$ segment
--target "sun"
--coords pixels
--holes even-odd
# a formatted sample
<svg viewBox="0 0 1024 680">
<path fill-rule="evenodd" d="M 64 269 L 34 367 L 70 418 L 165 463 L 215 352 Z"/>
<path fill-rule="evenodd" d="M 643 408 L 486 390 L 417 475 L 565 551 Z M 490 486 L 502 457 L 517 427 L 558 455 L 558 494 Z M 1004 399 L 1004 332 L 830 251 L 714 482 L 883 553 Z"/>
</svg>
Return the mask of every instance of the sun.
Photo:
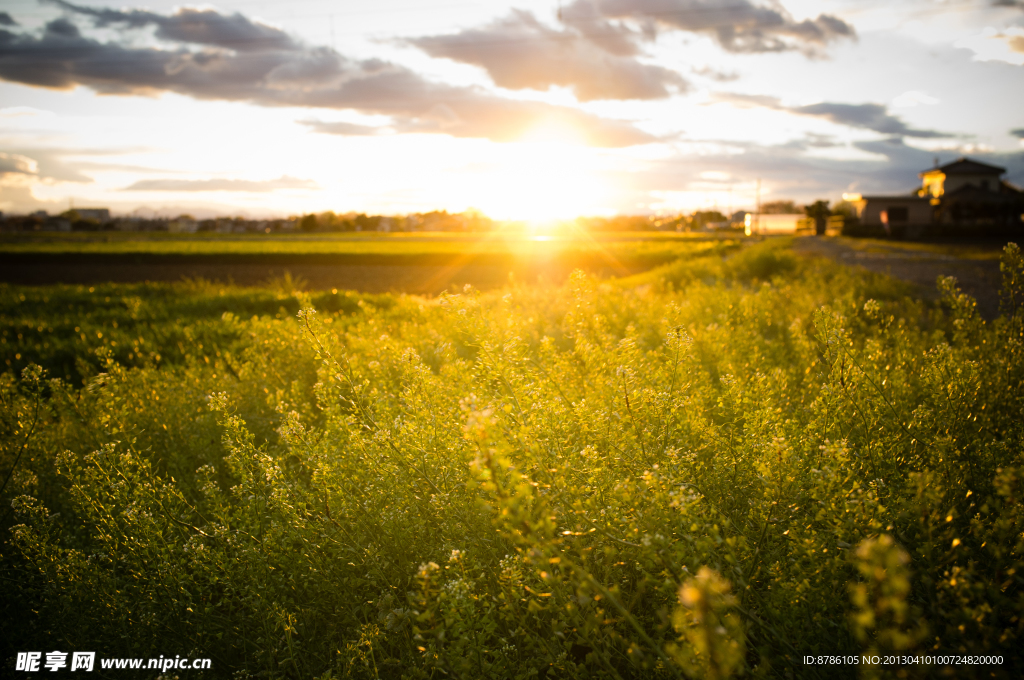
<svg viewBox="0 0 1024 680">
<path fill-rule="evenodd" d="M 505 219 L 522 220 L 537 224 L 584 215 L 605 212 L 602 207 L 608 196 L 606 184 L 599 172 L 599 161 L 596 151 L 582 144 L 574 131 L 553 125 L 542 125 L 528 131 L 519 141 L 501 145 L 493 171 L 489 173 L 488 186 L 481 187 L 478 199 L 481 208 L 489 215 Z"/>
</svg>

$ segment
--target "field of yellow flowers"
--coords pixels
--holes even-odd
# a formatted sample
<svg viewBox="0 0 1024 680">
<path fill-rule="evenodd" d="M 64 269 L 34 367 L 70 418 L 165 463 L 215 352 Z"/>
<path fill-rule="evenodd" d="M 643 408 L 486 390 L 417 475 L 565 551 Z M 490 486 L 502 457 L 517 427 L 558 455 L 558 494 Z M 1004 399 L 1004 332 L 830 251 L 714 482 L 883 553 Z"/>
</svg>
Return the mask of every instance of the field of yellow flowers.
<svg viewBox="0 0 1024 680">
<path fill-rule="evenodd" d="M 1003 254 L 1003 315 L 986 323 L 952 280 L 942 280 L 942 305 L 920 301 L 895 280 L 792 253 L 784 240 L 731 251 L 703 251 L 632 278 L 601 281 L 578 271 L 565 285 L 511 284 L 501 290 L 425 297 L 297 291 L 288 280 L 257 290 L 202 283 L 0 288 L 0 579 L 0 644 L 5 668 L 23 650 L 94 650 L 104 657 L 208 656 L 211 670 L 179 672 L 181 678 L 648 678 L 1019 677 L 1024 670 L 1024 507 L 1024 257 L 1012 243 Z"/>
</svg>

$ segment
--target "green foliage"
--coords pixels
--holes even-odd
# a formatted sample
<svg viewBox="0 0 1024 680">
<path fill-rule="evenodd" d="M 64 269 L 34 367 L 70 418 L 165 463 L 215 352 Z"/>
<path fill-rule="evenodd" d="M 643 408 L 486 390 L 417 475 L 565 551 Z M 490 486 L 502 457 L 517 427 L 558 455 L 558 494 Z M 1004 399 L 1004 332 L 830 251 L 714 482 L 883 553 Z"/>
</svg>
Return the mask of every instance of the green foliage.
<svg viewBox="0 0 1024 680">
<path fill-rule="evenodd" d="M 761 205 L 761 212 L 764 214 L 797 214 L 803 211 L 791 200 L 782 199 L 778 200 L 766 202 Z"/>
<path fill-rule="evenodd" d="M 11 588 L 0 607 L 4 658 L 27 649 L 96 649 L 105 656 L 144 657 L 165 654 L 213 658 L 211 677 L 500 678 L 855 677 L 859 667 L 805 667 L 802 655 L 882 653 L 1002 655 L 1003 665 L 910 669 L 920 676 L 1019 677 L 1024 631 L 1022 464 L 1024 425 L 1024 322 L 1018 310 L 1020 251 L 1006 249 L 1007 314 L 988 324 L 949 279 L 941 308 L 925 306 L 892 280 L 793 255 L 784 239 L 737 250 L 724 245 L 657 269 L 642 279 L 603 283 L 578 271 L 564 286 L 511 284 L 499 292 L 420 297 L 301 293 L 299 282 L 282 278 L 271 291 L 205 285 L 3 288 L 4 360 L 10 368 L 0 379 L 0 472 L 5 473 L 0 571 Z"/>
</svg>

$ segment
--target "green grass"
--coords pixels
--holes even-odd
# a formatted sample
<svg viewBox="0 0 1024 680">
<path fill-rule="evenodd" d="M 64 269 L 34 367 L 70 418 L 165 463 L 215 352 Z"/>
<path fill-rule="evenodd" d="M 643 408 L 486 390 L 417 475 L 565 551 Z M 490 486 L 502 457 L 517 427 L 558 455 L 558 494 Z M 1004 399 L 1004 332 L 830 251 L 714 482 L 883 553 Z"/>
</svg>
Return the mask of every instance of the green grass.
<svg viewBox="0 0 1024 680">
<path fill-rule="evenodd" d="M 939 306 L 920 301 L 894 280 L 792 252 L 783 238 L 744 248 L 705 251 L 630 279 L 600 280 L 578 272 L 564 285 L 519 285 L 438 297 L 298 292 L 287 279 L 262 290 L 208 284 L 0 287 L 0 405 L 0 472 L 10 476 L 0 492 L 1 655 L 9 664 L 18 650 L 96 650 L 101 657 L 210 656 L 216 678 L 431 678 L 1020 677 L 1024 642 L 1024 349 L 1024 260 L 1016 249 L 1007 250 L 1004 316 L 989 324 L 948 280 Z M 802 657 L 821 655 L 980 655 L 1001 657 L 1001 664 L 815 667 Z"/>
</svg>

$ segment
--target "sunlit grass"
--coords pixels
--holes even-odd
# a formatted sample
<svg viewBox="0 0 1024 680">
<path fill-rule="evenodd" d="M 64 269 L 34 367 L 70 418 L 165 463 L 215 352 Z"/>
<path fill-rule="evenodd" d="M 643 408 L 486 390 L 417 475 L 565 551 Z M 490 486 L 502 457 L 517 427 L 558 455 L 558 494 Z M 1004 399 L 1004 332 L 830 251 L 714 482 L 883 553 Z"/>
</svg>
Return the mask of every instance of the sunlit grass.
<svg viewBox="0 0 1024 680">
<path fill-rule="evenodd" d="M 98 649 L 104 656 L 153 657 L 173 651 L 213 657 L 218 676 L 283 678 L 597 678 L 858 677 L 864 666 L 844 665 L 818 675 L 803 655 L 932 657 L 906 666 L 908 677 L 1020 677 L 1024 511 L 1024 351 L 1024 262 L 1018 249 L 1007 248 L 1004 316 L 989 324 L 950 280 L 941 282 L 942 304 L 923 302 L 891 278 L 792 253 L 788 238 L 742 248 L 711 242 L 692 242 L 690 255 L 634 279 L 600 280 L 578 271 L 565 285 L 511 283 L 502 290 L 429 297 L 305 292 L 290 276 L 257 290 L 207 283 L 0 288 L 0 441 L 0 470 L 14 471 L 2 492 L 0 578 L 10 585 L 0 603 L 0 650 L 7 658 L 24 649 Z M 972 665 L 933 660 L 959 654 L 1001 659 Z"/>
</svg>

